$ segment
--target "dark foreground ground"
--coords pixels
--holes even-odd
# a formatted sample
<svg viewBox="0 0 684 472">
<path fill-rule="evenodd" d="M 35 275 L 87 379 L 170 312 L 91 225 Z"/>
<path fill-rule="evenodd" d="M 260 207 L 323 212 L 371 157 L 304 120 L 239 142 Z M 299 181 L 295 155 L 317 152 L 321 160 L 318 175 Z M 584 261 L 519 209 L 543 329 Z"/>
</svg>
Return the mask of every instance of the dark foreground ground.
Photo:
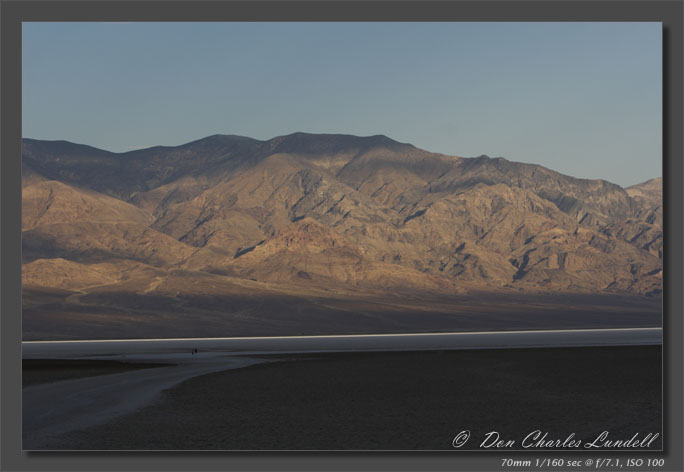
<svg viewBox="0 0 684 472">
<path fill-rule="evenodd" d="M 575 438 L 590 442 L 603 431 L 609 431 L 610 439 L 628 439 L 638 432 L 640 439 L 649 433 L 661 433 L 661 346 L 450 351 L 438 352 L 319 354 L 284 358 L 282 362 L 259 365 L 197 377 L 163 393 L 156 403 L 106 425 L 96 426 L 61 439 L 59 449 L 79 449 L 368 450 L 421 450 L 452 449 L 452 438 L 462 430 L 471 430 L 471 440 L 461 449 L 478 449 L 486 433 L 497 431 L 503 439 L 516 441 L 512 449 L 519 449 L 524 436 L 537 429 L 548 433 L 547 439 L 562 439 L 575 432 Z M 663 446 L 660 436 L 648 449 L 657 450 Z"/>
<path fill-rule="evenodd" d="M 152 368 L 159 367 L 164 364 L 128 363 L 124 362 L 100 360 L 101 361 L 79 360 L 75 360 L 65 361 L 53 359 L 24 359 L 22 362 L 22 383 L 23 387 L 44 383 L 84 377 L 117 373 L 137 369 Z"/>
</svg>

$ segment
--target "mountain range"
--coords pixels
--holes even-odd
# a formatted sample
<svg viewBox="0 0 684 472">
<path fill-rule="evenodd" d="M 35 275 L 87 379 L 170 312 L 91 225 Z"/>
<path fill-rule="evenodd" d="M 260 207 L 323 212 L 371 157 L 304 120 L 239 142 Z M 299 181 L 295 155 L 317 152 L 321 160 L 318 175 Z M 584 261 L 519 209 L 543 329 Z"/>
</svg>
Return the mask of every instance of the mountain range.
<svg viewBox="0 0 684 472">
<path fill-rule="evenodd" d="M 264 141 L 234 135 L 215 135 L 176 147 L 160 146 L 117 154 L 67 141 L 22 140 L 22 246 L 25 329 L 39 337 L 64 324 L 64 317 L 78 319 L 77 325 L 92 323 L 118 331 L 126 319 L 146 324 L 139 307 L 120 308 L 130 302 L 166 304 L 200 317 L 208 295 L 243 300 L 246 311 L 259 328 L 250 299 L 275 294 L 306 300 L 311 310 L 321 293 L 333 298 L 362 294 L 406 298 L 421 296 L 450 297 L 460 294 L 489 293 L 495 297 L 570 294 L 660 297 L 662 289 L 662 178 L 656 178 L 626 189 L 604 180 L 576 179 L 537 165 L 484 156 L 469 158 L 432 153 L 381 135 L 367 137 L 297 133 Z M 116 312 L 110 321 L 102 316 Z M 70 336 L 62 327 L 59 336 Z"/>
</svg>

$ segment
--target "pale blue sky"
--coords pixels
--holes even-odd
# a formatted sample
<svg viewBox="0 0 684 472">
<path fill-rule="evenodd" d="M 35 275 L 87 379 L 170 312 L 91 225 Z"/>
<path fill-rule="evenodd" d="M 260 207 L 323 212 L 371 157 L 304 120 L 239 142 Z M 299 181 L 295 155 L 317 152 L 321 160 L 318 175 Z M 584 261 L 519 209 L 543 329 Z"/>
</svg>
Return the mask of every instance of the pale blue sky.
<svg viewBox="0 0 684 472">
<path fill-rule="evenodd" d="M 661 23 L 23 23 L 23 136 L 38 139 L 63 139 L 118 152 L 156 145 L 177 145 L 217 133 L 244 135 L 262 140 L 298 131 L 316 133 L 381 134 L 432 151 L 468 157 L 483 155 L 539 164 L 576 177 L 601 178 L 626 186 L 662 175 L 662 32 Z"/>
</svg>

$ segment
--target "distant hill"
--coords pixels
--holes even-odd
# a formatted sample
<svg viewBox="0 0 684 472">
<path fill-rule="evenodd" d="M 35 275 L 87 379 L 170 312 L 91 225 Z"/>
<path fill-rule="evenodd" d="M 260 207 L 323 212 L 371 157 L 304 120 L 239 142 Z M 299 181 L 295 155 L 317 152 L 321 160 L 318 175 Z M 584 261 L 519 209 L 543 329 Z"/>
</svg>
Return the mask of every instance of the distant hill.
<svg viewBox="0 0 684 472">
<path fill-rule="evenodd" d="M 68 290 L 88 286 L 88 276 L 106 291 L 161 293 L 173 285 L 174 297 L 193 292 L 192 283 L 180 288 L 170 281 L 195 274 L 235 288 L 256 283 L 267 283 L 268 290 L 311 291 L 371 290 L 381 293 L 414 291 L 449 295 L 477 290 L 495 293 L 613 293 L 657 295 L 662 291 L 662 178 L 657 178 L 626 189 L 603 180 L 576 179 L 540 166 L 484 156 L 469 158 L 432 153 L 381 135 L 367 137 L 297 133 L 264 141 L 232 135 L 215 135 L 177 147 L 155 147 L 118 154 L 64 141 L 23 140 L 23 234 L 24 284 L 32 290 Z M 60 282 L 60 274 L 70 278 L 81 269 L 84 273 L 72 283 Z"/>
</svg>

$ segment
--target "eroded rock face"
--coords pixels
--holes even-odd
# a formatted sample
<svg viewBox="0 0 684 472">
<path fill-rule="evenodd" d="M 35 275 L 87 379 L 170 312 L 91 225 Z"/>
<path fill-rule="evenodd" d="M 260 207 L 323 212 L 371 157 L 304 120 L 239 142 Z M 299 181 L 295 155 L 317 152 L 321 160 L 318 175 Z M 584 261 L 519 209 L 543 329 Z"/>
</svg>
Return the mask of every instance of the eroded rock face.
<svg viewBox="0 0 684 472">
<path fill-rule="evenodd" d="M 466 286 L 491 290 L 514 289 L 538 291 L 661 293 L 662 285 L 662 179 L 654 179 L 626 189 L 602 180 L 575 179 L 542 167 L 483 156 L 472 159 L 431 153 L 383 136 L 316 135 L 297 133 L 264 141 L 236 136 L 213 136 L 178 147 L 159 147 L 117 154 L 67 142 L 23 140 L 23 238 L 26 285 L 66 288 L 59 275 L 74 274 L 82 264 L 85 275 L 74 284 L 88 287 L 88 276 L 99 284 L 117 285 L 132 271 L 158 280 L 173 270 L 304 286 L 353 286 L 392 290 L 407 288 L 452 293 Z"/>
</svg>

